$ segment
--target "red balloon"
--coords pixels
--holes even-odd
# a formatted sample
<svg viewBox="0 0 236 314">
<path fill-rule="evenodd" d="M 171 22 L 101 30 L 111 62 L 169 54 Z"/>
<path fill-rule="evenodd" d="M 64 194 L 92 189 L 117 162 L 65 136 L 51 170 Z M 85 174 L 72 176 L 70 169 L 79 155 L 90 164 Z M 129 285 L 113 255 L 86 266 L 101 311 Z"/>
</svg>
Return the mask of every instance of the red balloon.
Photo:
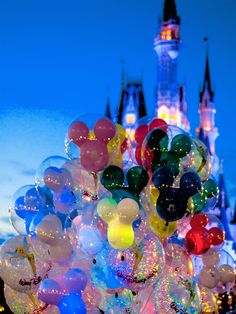
<svg viewBox="0 0 236 314">
<path fill-rule="evenodd" d="M 142 166 L 141 152 L 142 146 L 142 142 L 140 145 L 139 143 L 137 147 L 136 148 L 135 153 L 135 157 L 138 164 L 138 165 Z"/>
<path fill-rule="evenodd" d="M 125 139 L 122 143 L 120 149 L 122 155 L 127 149 L 128 147 L 128 141 L 126 137 Z"/>
<path fill-rule="evenodd" d="M 85 170 L 97 173 L 99 171 L 105 168 L 108 164 L 109 160 L 109 156 L 106 144 L 103 143 L 95 139 L 96 140 L 88 140 L 81 146 L 80 151 L 80 159 L 81 165 Z"/>
<path fill-rule="evenodd" d="M 190 222 L 191 227 L 194 228 L 205 227 L 207 225 L 208 221 L 208 216 L 205 214 L 198 214 L 193 216 Z"/>
<path fill-rule="evenodd" d="M 86 124 L 80 121 L 74 121 L 76 122 L 72 123 L 70 127 L 69 126 L 68 135 L 69 139 L 73 142 L 78 146 L 80 147 L 88 138 L 89 136 L 89 129 Z"/>
<path fill-rule="evenodd" d="M 98 120 L 95 125 L 94 128 L 94 133 L 96 137 L 98 140 L 107 144 L 115 135 L 116 133 L 116 128 L 114 124 L 110 119 L 106 118 L 101 118 L 103 119 Z"/>
<path fill-rule="evenodd" d="M 185 239 L 185 246 L 188 253 L 196 255 L 201 255 L 208 251 L 211 245 L 211 236 L 207 229 L 205 228 L 199 228 L 197 229 L 192 229 L 187 232 Z"/>
<path fill-rule="evenodd" d="M 148 126 L 144 124 L 145 125 L 140 125 L 135 131 L 135 139 L 138 144 L 141 144 L 148 133 Z"/>
<path fill-rule="evenodd" d="M 219 245 L 223 243 L 225 238 L 225 234 L 224 231 L 217 227 L 211 227 L 213 228 L 209 229 L 209 232 L 211 236 L 212 244 L 215 245 Z"/>
<path fill-rule="evenodd" d="M 149 125 L 149 132 L 154 129 L 156 128 L 160 128 L 164 131 L 167 131 L 168 130 L 168 126 L 166 122 L 162 119 L 156 118 L 152 120 Z"/>
</svg>

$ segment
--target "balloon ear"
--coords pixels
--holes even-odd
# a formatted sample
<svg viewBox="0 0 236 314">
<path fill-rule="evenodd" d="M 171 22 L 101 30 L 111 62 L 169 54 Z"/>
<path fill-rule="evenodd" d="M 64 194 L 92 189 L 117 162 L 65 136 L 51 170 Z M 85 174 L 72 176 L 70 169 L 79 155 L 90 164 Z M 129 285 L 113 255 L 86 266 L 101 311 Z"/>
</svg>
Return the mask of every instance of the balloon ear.
<svg viewBox="0 0 236 314">
<path fill-rule="evenodd" d="M 120 188 L 120 187 L 124 186 L 124 174 L 122 169 L 117 166 L 113 165 L 112 165 L 108 167 L 102 172 L 100 179 L 102 184 L 106 189 L 110 191 L 114 189 Z"/>
<path fill-rule="evenodd" d="M 140 166 L 136 166 L 129 169 L 129 170 L 127 174 L 127 181 L 129 185 L 129 189 L 132 191 L 134 191 L 136 195 L 139 195 L 144 188 L 147 184 L 149 180 L 149 178 L 148 174 L 146 170 Z"/>
</svg>

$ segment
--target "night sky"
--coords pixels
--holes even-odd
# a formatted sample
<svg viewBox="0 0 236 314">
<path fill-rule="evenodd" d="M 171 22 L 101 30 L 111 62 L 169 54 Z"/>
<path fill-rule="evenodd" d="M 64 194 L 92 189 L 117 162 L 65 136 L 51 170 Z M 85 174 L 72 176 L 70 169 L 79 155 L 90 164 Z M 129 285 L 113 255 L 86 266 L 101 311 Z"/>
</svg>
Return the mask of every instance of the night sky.
<svg viewBox="0 0 236 314">
<path fill-rule="evenodd" d="M 153 47 L 153 40 L 159 29 L 159 19 L 162 15 L 163 1 L 159 0 L 63 0 L 41 0 L 27 1 L 0 1 L 0 145 L 1 149 L 0 164 L 0 213 L 2 217 L 0 236 L 7 230 L 7 205 L 11 196 L 19 186 L 33 183 L 35 170 L 48 155 L 64 155 L 64 139 L 67 127 L 71 121 L 82 113 L 95 112 L 103 112 L 109 92 L 113 112 L 118 104 L 121 84 L 121 59 L 125 60 L 126 77 L 130 79 L 143 79 L 144 91 L 148 109 L 151 114 L 154 104 L 154 96 L 156 80 L 156 57 Z M 181 28 L 182 48 L 179 58 L 179 81 L 185 83 L 187 90 L 188 114 L 193 134 L 199 122 L 198 109 L 198 99 L 203 80 L 206 52 L 206 44 L 202 38 L 209 37 L 209 54 L 212 83 L 215 92 L 216 122 L 220 134 L 216 146 L 218 156 L 224 159 L 226 183 L 233 202 L 236 195 L 236 148 L 234 136 L 236 110 L 235 89 L 236 57 L 235 59 L 236 43 L 235 22 L 236 0 L 177 0 L 177 9 L 181 19 Z"/>
</svg>

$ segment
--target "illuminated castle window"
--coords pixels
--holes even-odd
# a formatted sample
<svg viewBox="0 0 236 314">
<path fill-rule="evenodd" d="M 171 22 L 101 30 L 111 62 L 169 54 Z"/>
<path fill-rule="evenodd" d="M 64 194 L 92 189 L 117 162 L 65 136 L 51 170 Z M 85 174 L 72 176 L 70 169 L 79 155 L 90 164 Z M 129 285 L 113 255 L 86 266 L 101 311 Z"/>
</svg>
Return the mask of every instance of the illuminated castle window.
<svg viewBox="0 0 236 314">
<path fill-rule="evenodd" d="M 135 114 L 133 114 L 129 113 L 131 114 L 126 114 L 126 119 L 125 117 L 126 123 L 127 125 L 134 124 L 136 119 L 136 118 Z"/>
</svg>

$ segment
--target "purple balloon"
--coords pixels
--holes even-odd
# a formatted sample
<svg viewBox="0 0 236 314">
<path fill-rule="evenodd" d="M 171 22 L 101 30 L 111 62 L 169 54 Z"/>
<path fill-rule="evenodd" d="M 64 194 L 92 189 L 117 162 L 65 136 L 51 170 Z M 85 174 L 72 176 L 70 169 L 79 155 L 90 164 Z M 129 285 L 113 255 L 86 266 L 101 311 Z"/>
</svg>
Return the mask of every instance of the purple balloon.
<svg viewBox="0 0 236 314">
<path fill-rule="evenodd" d="M 58 305 L 61 301 L 62 297 L 66 294 L 63 292 L 63 288 L 55 281 L 51 279 L 46 279 L 41 282 L 39 287 L 38 294 L 39 299 L 47 304 Z"/>
<path fill-rule="evenodd" d="M 86 273 L 82 270 L 78 268 L 73 268 L 75 269 L 71 269 L 65 274 L 64 279 L 65 286 L 69 293 L 81 293 L 85 288 L 87 284 L 87 277 Z"/>
<path fill-rule="evenodd" d="M 103 143 L 97 140 L 89 140 L 81 146 L 80 154 L 80 158 L 81 164 L 84 169 L 88 171 L 97 173 L 99 171 L 105 168 L 107 165 L 109 161 L 109 156 L 107 148 L 107 146 Z"/>
</svg>

